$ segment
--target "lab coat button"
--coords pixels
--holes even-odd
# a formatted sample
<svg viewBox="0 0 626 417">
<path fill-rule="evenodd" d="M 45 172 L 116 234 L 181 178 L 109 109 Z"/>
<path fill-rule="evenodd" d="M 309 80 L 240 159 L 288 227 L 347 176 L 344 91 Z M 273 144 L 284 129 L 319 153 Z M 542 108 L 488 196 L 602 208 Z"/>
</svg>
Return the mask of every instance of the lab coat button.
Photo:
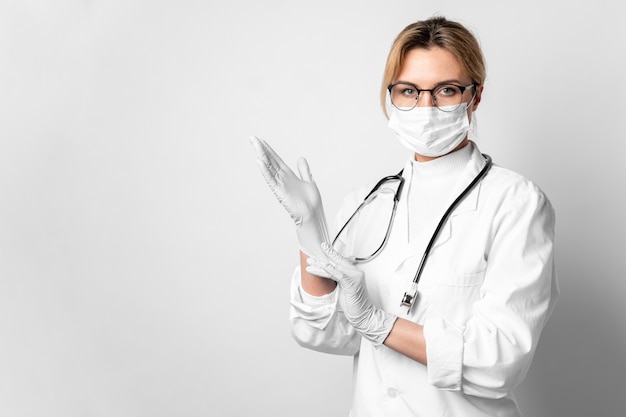
<svg viewBox="0 0 626 417">
<path fill-rule="evenodd" d="M 398 392 L 394 389 L 393 388 L 389 388 L 387 392 L 388 396 L 393 399 L 397 397 Z"/>
</svg>

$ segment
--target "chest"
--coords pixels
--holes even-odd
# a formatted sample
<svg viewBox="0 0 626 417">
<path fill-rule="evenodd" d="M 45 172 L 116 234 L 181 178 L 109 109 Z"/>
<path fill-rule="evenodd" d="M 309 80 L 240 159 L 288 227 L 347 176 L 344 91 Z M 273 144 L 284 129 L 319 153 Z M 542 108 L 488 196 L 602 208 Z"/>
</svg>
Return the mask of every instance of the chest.
<svg viewBox="0 0 626 417">
<path fill-rule="evenodd" d="M 408 317 L 419 324 L 428 316 L 444 317 L 449 320 L 463 324 L 469 315 L 471 306 L 480 296 L 480 289 L 487 266 L 490 237 L 489 223 L 480 210 L 462 208 L 450 216 L 442 227 L 426 260 L 418 285 L 419 295 Z M 424 255 L 425 250 L 441 217 L 433 216 L 427 221 L 422 219 L 419 223 L 414 217 L 420 214 L 419 210 L 411 211 L 411 205 L 399 205 L 394 221 L 384 246 L 377 256 L 366 262 L 359 263 L 359 267 L 364 271 L 369 294 L 375 304 L 402 317 L 407 317 L 406 307 L 401 307 L 402 296 L 409 289 Z M 381 234 L 379 230 L 387 228 L 389 215 L 381 212 L 376 215 L 372 212 L 367 217 L 359 219 L 352 243 L 355 253 L 380 244 Z M 416 223 L 421 227 L 410 227 Z M 439 215 L 444 208 L 437 211 Z"/>
</svg>

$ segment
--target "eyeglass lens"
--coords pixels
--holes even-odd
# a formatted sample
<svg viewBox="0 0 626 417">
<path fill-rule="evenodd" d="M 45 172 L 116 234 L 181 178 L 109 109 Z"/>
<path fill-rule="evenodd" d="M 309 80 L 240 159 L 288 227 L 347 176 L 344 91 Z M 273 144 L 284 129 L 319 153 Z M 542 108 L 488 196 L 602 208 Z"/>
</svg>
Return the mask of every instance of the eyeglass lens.
<svg viewBox="0 0 626 417">
<path fill-rule="evenodd" d="M 453 84 L 444 84 L 436 87 L 431 91 L 430 98 L 432 105 L 443 111 L 452 111 L 459 107 L 464 102 L 464 88 Z M 390 90 L 390 96 L 392 104 L 397 108 L 401 110 L 411 110 L 417 105 L 419 100 L 424 93 L 424 89 L 420 92 L 414 85 L 407 83 L 398 83 L 391 86 Z M 422 98 L 423 100 L 429 98 Z"/>
</svg>

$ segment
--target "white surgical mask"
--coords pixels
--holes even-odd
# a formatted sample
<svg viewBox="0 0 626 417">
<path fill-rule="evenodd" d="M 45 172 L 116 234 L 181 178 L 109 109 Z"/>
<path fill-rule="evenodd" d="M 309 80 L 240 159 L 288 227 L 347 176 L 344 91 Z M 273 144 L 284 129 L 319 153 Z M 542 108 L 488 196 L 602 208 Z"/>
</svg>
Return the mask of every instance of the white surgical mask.
<svg viewBox="0 0 626 417">
<path fill-rule="evenodd" d="M 407 111 L 400 110 L 389 104 L 390 116 L 388 125 L 402 144 L 410 150 L 424 156 L 435 157 L 444 155 L 455 149 L 466 137 L 470 129 L 470 125 L 467 113 L 468 103 L 462 103 L 458 108 L 450 112 L 442 111 L 434 107 L 416 107 Z"/>
</svg>

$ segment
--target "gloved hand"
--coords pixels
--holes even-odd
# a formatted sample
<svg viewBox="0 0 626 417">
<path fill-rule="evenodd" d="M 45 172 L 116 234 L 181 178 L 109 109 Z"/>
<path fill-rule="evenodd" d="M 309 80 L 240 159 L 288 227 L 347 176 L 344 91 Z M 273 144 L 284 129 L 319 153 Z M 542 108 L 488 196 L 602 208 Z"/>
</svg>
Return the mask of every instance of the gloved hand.
<svg viewBox="0 0 626 417">
<path fill-rule="evenodd" d="M 250 141 L 256 151 L 258 163 L 265 180 L 278 200 L 287 211 L 295 223 L 297 236 L 300 248 L 306 255 L 323 258 L 324 254 L 321 249 L 322 243 L 329 242 L 326 219 L 320 193 L 313 179 L 306 159 L 300 157 L 298 161 L 299 179 L 295 174 L 266 142 L 252 135 Z"/>
<path fill-rule="evenodd" d="M 336 281 L 339 286 L 339 301 L 345 316 L 349 322 L 361 336 L 373 342 L 375 346 L 379 346 L 383 343 L 390 332 L 398 316 L 386 312 L 372 304 L 369 298 L 364 280 L 364 274 L 351 262 L 338 253 L 329 244 L 323 243 L 324 258 L 310 258 L 306 261 L 309 265 L 306 269 L 309 273 Z"/>
</svg>

